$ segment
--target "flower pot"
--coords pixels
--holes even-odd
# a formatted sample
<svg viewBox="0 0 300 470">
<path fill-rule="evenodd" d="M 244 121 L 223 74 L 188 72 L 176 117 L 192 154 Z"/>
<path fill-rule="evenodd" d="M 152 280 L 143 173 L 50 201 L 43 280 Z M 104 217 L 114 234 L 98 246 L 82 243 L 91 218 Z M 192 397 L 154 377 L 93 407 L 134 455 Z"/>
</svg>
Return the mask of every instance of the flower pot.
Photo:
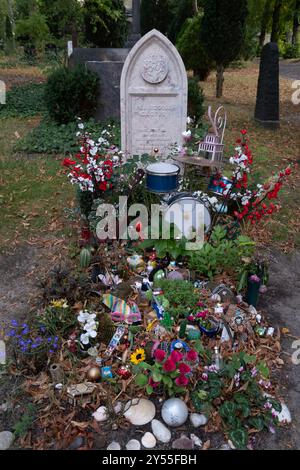
<svg viewBox="0 0 300 470">
<path fill-rule="evenodd" d="M 212 329 L 207 329 L 201 325 L 199 325 L 199 328 L 202 333 L 211 338 L 215 336 L 216 336 L 219 331 L 219 326 L 216 327 Z"/>
</svg>

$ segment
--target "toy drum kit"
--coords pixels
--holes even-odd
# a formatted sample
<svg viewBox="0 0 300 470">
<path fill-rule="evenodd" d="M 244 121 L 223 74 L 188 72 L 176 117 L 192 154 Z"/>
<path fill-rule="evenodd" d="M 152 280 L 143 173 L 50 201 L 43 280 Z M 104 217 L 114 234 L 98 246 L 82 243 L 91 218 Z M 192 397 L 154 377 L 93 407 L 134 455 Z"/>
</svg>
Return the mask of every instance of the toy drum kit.
<svg viewBox="0 0 300 470">
<path fill-rule="evenodd" d="M 219 204 L 213 206 L 208 197 L 200 196 L 190 193 L 180 192 L 180 172 L 181 168 L 176 163 L 162 162 L 157 162 L 149 165 L 145 170 L 147 190 L 160 196 L 161 200 L 165 205 L 164 220 L 177 226 L 183 236 L 187 238 L 194 229 L 199 226 L 199 217 L 204 225 L 204 233 L 208 234 L 211 230 L 218 215 L 227 213 L 227 203 L 228 195 L 233 187 L 233 183 L 229 178 L 215 176 L 211 176 L 208 187 L 208 191 L 216 195 L 221 199 Z M 226 111 L 222 117 L 220 112 L 225 111 L 223 107 L 218 108 L 213 117 L 211 107 L 208 107 L 208 113 L 209 119 L 214 133 L 209 133 L 199 145 L 198 154 L 200 160 L 200 153 L 204 151 L 209 160 L 204 160 L 203 166 L 205 166 L 205 161 L 210 163 L 215 161 L 220 162 L 223 157 L 223 141 L 227 118 Z M 205 142 L 209 136 L 209 145 Z M 185 163 L 185 157 L 182 157 L 182 163 Z M 214 138 L 210 137 L 214 134 Z"/>
</svg>

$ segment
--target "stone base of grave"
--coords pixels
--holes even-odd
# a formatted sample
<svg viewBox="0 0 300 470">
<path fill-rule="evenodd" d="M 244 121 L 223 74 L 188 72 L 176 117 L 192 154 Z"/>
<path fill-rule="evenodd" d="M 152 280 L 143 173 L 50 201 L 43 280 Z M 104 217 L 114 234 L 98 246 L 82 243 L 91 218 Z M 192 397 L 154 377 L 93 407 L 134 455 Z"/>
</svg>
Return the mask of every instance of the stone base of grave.
<svg viewBox="0 0 300 470">
<path fill-rule="evenodd" d="M 280 121 L 266 121 L 259 119 L 256 117 L 255 116 L 255 121 L 263 127 L 267 129 L 274 130 L 276 130 L 280 128 Z"/>
</svg>

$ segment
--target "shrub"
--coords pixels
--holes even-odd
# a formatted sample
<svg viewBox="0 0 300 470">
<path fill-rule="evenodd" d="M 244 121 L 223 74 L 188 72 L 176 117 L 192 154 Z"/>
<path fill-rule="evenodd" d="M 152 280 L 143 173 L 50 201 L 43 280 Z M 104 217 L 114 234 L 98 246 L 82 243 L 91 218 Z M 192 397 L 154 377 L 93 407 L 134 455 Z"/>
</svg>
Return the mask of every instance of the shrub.
<svg viewBox="0 0 300 470">
<path fill-rule="evenodd" d="M 19 19 L 16 23 L 16 37 L 25 45 L 29 45 L 33 46 L 38 49 L 43 49 L 45 43 L 49 37 L 49 29 L 46 21 L 46 17 L 37 12 L 33 12 L 28 18 L 23 19 Z"/>
<path fill-rule="evenodd" d="M 198 77 L 188 79 L 188 115 L 194 119 L 196 124 L 199 122 L 204 114 L 204 96 L 203 91 L 198 82 Z"/>
<path fill-rule="evenodd" d="M 80 65 L 70 69 L 63 67 L 56 70 L 49 76 L 45 91 L 45 99 L 49 114 L 53 119 L 59 123 L 67 123 L 73 121 L 76 116 L 80 116 L 84 119 L 88 118 L 92 116 L 96 108 L 98 93 L 99 79 L 96 74 L 87 70 L 84 66 Z"/>
<path fill-rule="evenodd" d="M 200 80 L 206 80 L 211 70 L 213 69 L 214 65 L 213 61 L 209 59 L 204 47 L 200 39 L 200 35 L 202 18 L 200 14 L 192 18 L 188 19 L 184 24 L 177 41 L 177 47 L 183 59 L 187 69 L 193 70 L 194 74 L 198 76 Z"/>
<path fill-rule="evenodd" d="M 281 56 L 285 59 L 292 59 L 299 58 L 300 56 L 300 49 L 298 44 L 292 44 L 281 41 L 279 43 L 279 48 Z"/>
</svg>

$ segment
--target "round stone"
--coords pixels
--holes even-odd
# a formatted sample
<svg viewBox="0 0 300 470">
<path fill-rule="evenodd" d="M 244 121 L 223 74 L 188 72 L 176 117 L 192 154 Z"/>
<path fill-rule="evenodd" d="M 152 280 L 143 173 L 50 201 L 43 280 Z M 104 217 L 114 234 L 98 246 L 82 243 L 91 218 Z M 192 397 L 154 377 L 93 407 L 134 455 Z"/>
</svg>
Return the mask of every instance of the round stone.
<svg viewBox="0 0 300 470">
<path fill-rule="evenodd" d="M 14 434 L 9 431 L 3 431 L 1 432 L 0 433 L 0 450 L 5 450 L 9 449 L 12 444 L 14 440 Z"/>
<path fill-rule="evenodd" d="M 166 443 L 170 442 L 171 438 L 171 433 L 169 429 L 162 423 L 158 420 L 154 419 L 151 423 L 152 431 L 157 440 L 161 442 Z"/>
<path fill-rule="evenodd" d="M 198 428 L 198 427 L 206 425 L 208 420 L 206 416 L 202 414 L 192 413 L 190 415 L 190 420 L 193 427 Z"/>
<path fill-rule="evenodd" d="M 112 442 L 108 445 L 107 450 L 111 450 L 112 451 L 117 450 L 121 450 L 121 447 L 119 443 L 115 441 Z"/>
<path fill-rule="evenodd" d="M 139 450 L 141 449 L 141 445 L 139 441 L 135 439 L 133 439 L 129 441 L 126 445 L 126 449 L 129 450 Z"/>
<path fill-rule="evenodd" d="M 97 422 L 103 422 L 107 420 L 108 418 L 108 412 L 106 407 L 104 406 L 100 406 L 92 415 Z"/>
<path fill-rule="evenodd" d="M 125 407 L 125 411 L 124 415 L 127 420 L 132 424 L 137 426 L 141 426 L 146 424 L 153 420 L 156 413 L 156 409 L 154 404 L 149 400 L 141 398 L 142 399 L 134 399 L 128 402 Z"/>
<path fill-rule="evenodd" d="M 143 447 L 145 447 L 147 449 L 151 449 L 155 447 L 156 445 L 156 439 L 154 435 L 152 433 L 148 432 L 146 433 L 145 433 L 141 440 Z"/>
<path fill-rule="evenodd" d="M 161 411 L 162 417 L 165 423 L 169 425 L 174 427 L 179 426 L 185 423 L 188 417 L 188 410 L 187 406 L 184 401 L 178 398 L 171 398 L 164 403 Z"/>
</svg>

